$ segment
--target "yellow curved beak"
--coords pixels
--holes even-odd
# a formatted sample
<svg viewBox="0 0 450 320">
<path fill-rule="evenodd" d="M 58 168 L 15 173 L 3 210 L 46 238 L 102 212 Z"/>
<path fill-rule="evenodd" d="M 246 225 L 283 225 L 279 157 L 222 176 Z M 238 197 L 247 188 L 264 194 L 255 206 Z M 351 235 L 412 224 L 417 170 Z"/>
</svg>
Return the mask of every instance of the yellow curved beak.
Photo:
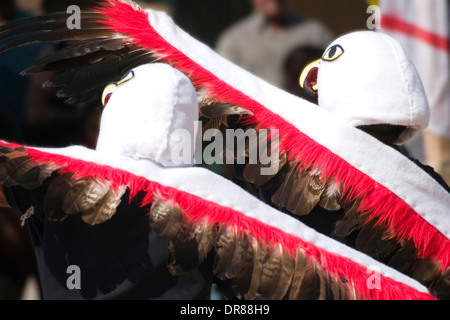
<svg viewBox="0 0 450 320">
<path fill-rule="evenodd" d="M 312 95 L 316 95 L 318 90 L 317 77 L 318 70 L 320 65 L 321 59 L 319 59 L 307 65 L 303 70 L 301 74 L 299 79 L 299 83 L 302 89 L 304 89 L 308 94 Z"/>
</svg>

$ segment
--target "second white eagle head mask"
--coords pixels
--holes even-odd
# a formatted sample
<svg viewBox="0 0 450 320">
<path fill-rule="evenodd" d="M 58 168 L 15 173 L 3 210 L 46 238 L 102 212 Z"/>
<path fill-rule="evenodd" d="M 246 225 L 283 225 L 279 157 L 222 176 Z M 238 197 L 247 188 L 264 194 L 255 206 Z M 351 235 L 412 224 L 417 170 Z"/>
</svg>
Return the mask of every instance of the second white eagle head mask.
<svg viewBox="0 0 450 320">
<path fill-rule="evenodd" d="M 198 120 L 198 104 L 196 92 L 190 80 L 182 73 L 166 64 L 154 63 L 137 67 L 129 72 L 118 82 L 110 85 L 106 88 L 103 97 L 105 108 L 102 115 L 97 150 L 109 154 L 122 155 L 136 159 L 146 159 L 154 161 L 166 167 L 183 166 L 189 166 L 193 164 L 196 131 L 194 122 Z M 183 152 L 189 152 L 188 161 L 180 162 L 180 157 L 173 158 L 173 150 L 182 149 Z M 179 148 L 181 144 L 186 147 L 186 148 Z"/>
<path fill-rule="evenodd" d="M 331 112 L 353 126 L 363 126 L 385 124 L 404 126 L 408 128 L 398 139 L 397 144 L 402 144 L 427 127 L 429 120 L 429 107 L 422 83 L 413 63 L 399 43 L 389 36 L 379 33 L 367 31 L 349 33 L 334 41 L 326 50 L 319 64 L 311 64 L 302 74 L 300 84 L 311 92 L 318 90 L 319 106 Z M 310 83 L 307 78 L 311 75 L 311 71 L 316 72 L 316 82 Z"/>
</svg>

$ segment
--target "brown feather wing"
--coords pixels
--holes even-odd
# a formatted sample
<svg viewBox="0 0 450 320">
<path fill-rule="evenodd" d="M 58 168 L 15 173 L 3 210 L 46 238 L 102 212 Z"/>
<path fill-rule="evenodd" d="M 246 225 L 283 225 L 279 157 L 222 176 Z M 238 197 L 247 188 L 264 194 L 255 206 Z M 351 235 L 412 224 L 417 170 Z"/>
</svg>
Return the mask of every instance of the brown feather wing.
<svg viewBox="0 0 450 320">
<path fill-rule="evenodd" d="M 221 280 L 231 280 L 231 285 L 236 296 L 247 300 L 259 297 L 266 299 L 344 299 L 351 298 L 349 286 L 340 279 L 323 270 L 319 262 L 305 254 L 303 250 L 297 249 L 294 255 L 274 243 L 265 243 L 239 228 L 225 224 L 218 226 L 214 223 L 209 223 L 205 220 L 191 221 L 175 204 L 156 199 L 157 204 L 153 204 L 150 214 L 150 225 L 158 234 L 169 237 L 169 255 L 168 268 L 172 275 L 183 274 L 202 263 L 208 255 L 214 255 L 213 272 Z M 170 227 L 174 224 L 178 229 Z"/>
<path fill-rule="evenodd" d="M 32 161 L 23 147 L 16 148 L 2 147 L 0 149 L 0 183 L 5 186 L 16 186 L 20 185 L 26 189 L 32 189 L 36 188 L 55 171 L 59 170 L 60 167 L 48 164 L 38 164 Z"/>
<path fill-rule="evenodd" d="M 429 288 L 430 292 L 433 290 L 433 285 L 439 282 L 441 285 L 445 283 L 445 272 L 439 269 L 439 265 L 426 260 L 422 259 L 417 256 L 417 248 L 412 240 L 398 240 L 394 230 L 387 231 L 387 228 L 373 220 L 368 221 L 364 214 L 359 207 L 360 199 L 343 205 L 345 213 L 342 219 L 336 222 L 335 229 L 335 234 L 341 237 L 346 237 L 352 234 L 356 234 L 355 248 L 360 251 L 385 264 L 413 278 Z M 441 292 L 435 292 L 435 296 L 440 295 L 442 296 L 446 294 Z"/>
<path fill-rule="evenodd" d="M 41 42 L 70 41 L 67 46 L 37 61 L 22 73 L 27 74 L 46 71 L 56 72 L 53 78 L 44 85 L 48 87 L 56 87 L 60 88 L 57 95 L 70 103 L 95 101 L 100 104 L 101 93 L 108 83 L 119 80 L 125 72 L 139 65 L 154 62 L 157 58 L 150 52 L 134 45 L 133 40 L 124 35 L 118 34 L 110 29 L 100 21 L 107 19 L 102 14 L 87 10 L 81 10 L 81 29 L 68 29 L 66 23 L 71 14 L 61 12 L 24 19 L 0 27 L 0 53 L 28 44 Z M 139 8 L 134 2 L 128 1 L 134 8 Z"/>
<path fill-rule="evenodd" d="M 108 220 L 114 215 L 122 197 L 126 190 L 126 186 L 120 186 L 115 189 L 112 188 L 108 182 L 101 182 L 93 178 L 78 178 L 72 173 L 67 172 L 63 174 L 59 172 L 62 167 L 53 165 L 49 163 L 38 163 L 29 156 L 25 148 L 19 147 L 20 148 L 0 147 L 0 181 L 3 186 L 19 186 L 29 190 L 35 189 L 42 185 L 45 180 L 52 178 L 45 192 L 43 199 L 43 210 L 48 219 L 55 221 L 62 221 L 70 214 L 80 213 L 85 222 L 92 225 L 104 222 Z"/>
<path fill-rule="evenodd" d="M 120 186 L 115 189 L 111 187 L 107 186 L 101 186 L 95 185 L 99 189 L 95 193 L 94 197 L 89 200 L 95 199 L 94 205 L 90 209 L 86 210 L 81 213 L 83 221 L 91 225 L 101 224 L 109 220 L 115 214 L 118 207 L 121 201 L 122 196 L 126 193 L 127 187 L 125 186 Z M 105 188 L 108 188 L 107 192 L 101 197 Z"/>
</svg>

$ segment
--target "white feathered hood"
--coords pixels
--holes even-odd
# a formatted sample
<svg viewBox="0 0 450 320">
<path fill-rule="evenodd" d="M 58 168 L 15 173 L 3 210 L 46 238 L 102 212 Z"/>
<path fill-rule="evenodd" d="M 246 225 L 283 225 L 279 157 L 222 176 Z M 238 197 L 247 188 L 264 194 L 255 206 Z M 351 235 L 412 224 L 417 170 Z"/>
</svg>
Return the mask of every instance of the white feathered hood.
<svg viewBox="0 0 450 320">
<path fill-rule="evenodd" d="M 395 143 L 401 144 L 412 138 L 418 132 L 426 128 L 429 122 L 429 109 L 427 100 L 421 80 L 412 61 L 397 41 L 386 35 L 368 31 L 349 33 L 337 39 L 328 47 L 320 64 L 317 80 L 320 106 L 335 114 L 354 127 L 366 125 L 386 124 L 406 126 L 408 128 Z"/>
<path fill-rule="evenodd" d="M 198 103 L 195 89 L 189 79 L 179 71 L 165 64 L 157 63 L 139 66 L 124 76 L 123 80 L 113 85 L 114 89 L 102 115 L 97 150 L 115 155 L 124 155 L 136 159 L 148 159 L 167 167 L 186 165 L 192 165 L 195 145 L 195 122 L 198 118 Z M 182 149 L 189 153 L 187 162 L 179 163 L 179 157 L 173 157 L 172 152 L 181 150 L 175 146 L 182 144 L 191 147 Z"/>
</svg>

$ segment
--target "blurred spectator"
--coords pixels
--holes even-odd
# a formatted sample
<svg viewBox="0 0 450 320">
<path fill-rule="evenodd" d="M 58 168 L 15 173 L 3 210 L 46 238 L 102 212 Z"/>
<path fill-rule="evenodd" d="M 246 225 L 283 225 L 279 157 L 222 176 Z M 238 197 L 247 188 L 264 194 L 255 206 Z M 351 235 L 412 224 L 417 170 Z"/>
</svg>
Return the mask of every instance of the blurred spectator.
<svg viewBox="0 0 450 320">
<path fill-rule="evenodd" d="M 298 16 L 291 11 L 290 0 L 251 0 L 254 11 L 251 15 L 245 18 L 225 31 L 218 41 L 216 48 L 217 52 L 226 58 L 239 65 L 258 76 L 279 87 L 283 86 L 283 63 L 290 52 L 300 45 L 317 47 L 323 49 L 330 44 L 333 39 L 332 33 L 319 23 L 310 19 Z"/>
<path fill-rule="evenodd" d="M 309 101 L 313 103 L 318 104 L 318 100 L 317 95 L 315 96 L 308 95 L 299 85 L 299 78 L 302 71 L 308 64 L 320 58 L 323 53 L 323 49 L 309 46 L 301 46 L 296 48 L 289 54 L 284 62 L 283 69 L 283 89 L 290 93 L 300 97 Z"/>
</svg>

